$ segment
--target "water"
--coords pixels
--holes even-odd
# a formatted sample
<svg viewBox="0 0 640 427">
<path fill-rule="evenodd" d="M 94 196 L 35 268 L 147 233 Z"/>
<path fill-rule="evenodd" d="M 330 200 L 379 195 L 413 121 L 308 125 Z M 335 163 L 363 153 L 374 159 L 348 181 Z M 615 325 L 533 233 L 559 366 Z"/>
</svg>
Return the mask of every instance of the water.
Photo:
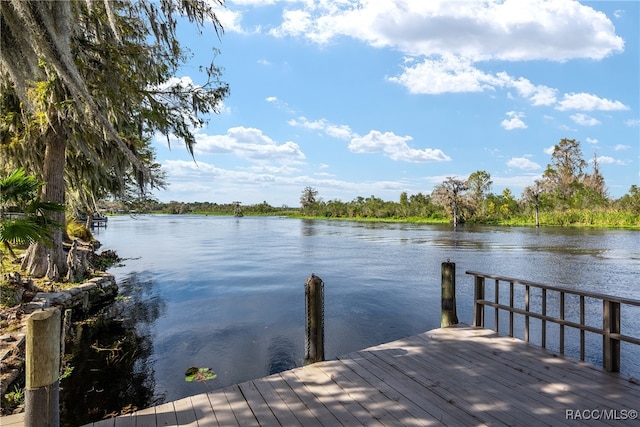
<svg viewBox="0 0 640 427">
<path fill-rule="evenodd" d="M 457 231 L 449 226 L 318 221 L 270 217 L 156 216 L 110 217 L 108 227 L 95 232 L 104 249 L 114 249 L 124 260 L 124 265 L 111 269 L 121 287 L 120 294 L 129 298 L 113 306 L 123 320 L 118 326 L 121 346 L 117 351 L 94 352 L 94 356 L 84 354 L 72 362 L 78 369 L 64 385 L 63 405 L 70 424 L 88 422 L 130 404 L 140 407 L 204 392 L 302 365 L 304 356 L 304 281 L 313 272 L 325 282 L 325 357 L 329 358 L 438 327 L 440 322 L 440 263 L 449 260 L 456 263 L 458 316 L 463 323 L 471 323 L 473 279 L 463 272 L 471 270 L 626 297 L 640 300 L 640 232 L 626 230 L 548 229 L 462 226 Z M 218 375 L 217 379 L 204 383 L 184 382 L 184 371 L 191 366 L 212 368 Z M 623 374 L 640 376 L 640 353 L 623 343 Z M 111 326 L 106 326 L 107 334 L 84 333 L 85 343 L 76 346 L 106 347 Z M 640 313 L 623 313 L 623 326 L 638 336 Z M 602 338 L 588 339 L 590 361 L 600 364 Z M 120 362 L 119 370 L 103 364 L 106 355 Z M 549 342 L 556 342 L 553 326 L 547 333 Z M 578 338 L 567 334 L 567 347 Z M 536 335 L 536 323 L 532 321 L 532 342 Z M 599 310 L 592 321 L 601 322 Z M 577 348 L 566 353 L 577 357 Z"/>
</svg>

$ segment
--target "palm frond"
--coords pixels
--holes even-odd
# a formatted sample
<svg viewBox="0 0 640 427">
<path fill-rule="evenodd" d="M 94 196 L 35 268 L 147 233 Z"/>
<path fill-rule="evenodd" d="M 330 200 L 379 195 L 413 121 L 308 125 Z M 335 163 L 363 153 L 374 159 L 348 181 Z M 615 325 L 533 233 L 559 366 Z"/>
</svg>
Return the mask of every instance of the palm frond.
<svg viewBox="0 0 640 427">
<path fill-rule="evenodd" d="M 6 177 L 0 180 L 0 202 L 4 204 L 9 202 L 22 203 L 33 198 L 37 191 L 44 184 L 35 177 L 31 175 L 27 175 L 23 168 L 18 168 L 12 172 Z"/>
<path fill-rule="evenodd" d="M 49 228 L 45 225 L 43 225 L 28 219 L 17 219 L 19 220 L 3 221 L 0 225 L 0 241 L 16 244 L 27 244 L 38 241 L 47 241 L 49 238 Z"/>
</svg>

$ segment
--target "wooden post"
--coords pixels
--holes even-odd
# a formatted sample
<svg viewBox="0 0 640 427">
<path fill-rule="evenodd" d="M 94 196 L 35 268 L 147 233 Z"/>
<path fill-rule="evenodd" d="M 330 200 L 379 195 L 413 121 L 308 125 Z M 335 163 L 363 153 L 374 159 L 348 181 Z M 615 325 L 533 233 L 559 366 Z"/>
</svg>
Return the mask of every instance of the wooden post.
<svg viewBox="0 0 640 427">
<path fill-rule="evenodd" d="M 478 327 L 484 328 L 484 305 L 478 301 L 484 300 L 485 282 L 484 277 L 475 276 L 474 297 L 474 310 L 473 317 L 474 321 L 473 326 Z"/>
<path fill-rule="evenodd" d="M 603 328 L 604 332 L 603 337 L 603 364 L 606 371 L 611 372 L 619 372 L 620 368 L 620 340 L 611 337 L 611 334 L 620 334 L 620 303 L 612 301 L 604 300 L 603 303 Z"/>
<path fill-rule="evenodd" d="M 306 308 L 306 334 L 305 341 L 306 345 L 305 362 L 307 364 L 318 362 L 324 360 L 324 297 L 323 282 L 319 277 L 312 274 L 307 280 L 305 284 Z"/>
<path fill-rule="evenodd" d="M 58 427 L 60 423 L 59 404 L 60 339 L 61 335 L 61 314 L 57 308 L 49 308 L 34 312 L 27 321 L 26 344 L 26 353 L 25 422 L 26 426 Z"/>
<path fill-rule="evenodd" d="M 442 263 L 441 268 L 441 327 L 446 327 L 457 324 L 459 323 L 456 312 L 455 285 L 455 263 L 447 261 Z"/>
</svg>

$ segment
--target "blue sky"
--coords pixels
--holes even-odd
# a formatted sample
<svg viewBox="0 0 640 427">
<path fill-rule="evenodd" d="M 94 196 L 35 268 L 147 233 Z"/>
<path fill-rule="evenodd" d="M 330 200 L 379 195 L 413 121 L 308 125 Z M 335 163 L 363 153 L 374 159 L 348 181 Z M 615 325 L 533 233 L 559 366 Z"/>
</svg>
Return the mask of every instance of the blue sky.
<svg viewBox="0 0 640 427">
<path fill-rule="evenodd" d="M 175 77 L 185 82 L 204 83 L 196 65 L 208 65 L 214 46 L 221 51 L 215 60 L 231 90 L 218 115 L 213 115 L 205 128 L 196 130 L 195 162 L 180 141 L 172 140 L 170 150 L 164 136 L 153 142 L 170 186 L 153 194 L 160 200 L 259 203 L 266 201 L 274 206 L 297 206 L 304 187 L 315 187 L 322 199 L 349 201 L 363 195 L 398 201 L 401 192 L 428 194 L 449 176 L 465 179 L 477 169 L 491 173 L 494 194 L 508 188 L 519 198 L 524 188 L 540 177 L 551 160 L 550 149 L 564 137 L 580 141 L 585 161 L 597 158 L 611 197 L 618 198 L 639 182 L 640 120 L 640 9 L 638 1 L 506 0 L 502 1 L 344 0 L 228 0 L 218 15 L 226 30 L 219 40 L 210 26 L 201 36 L 187 25 L 180 30 L 181 42 L 193 52 L 193 60 Z"/>
</svg>

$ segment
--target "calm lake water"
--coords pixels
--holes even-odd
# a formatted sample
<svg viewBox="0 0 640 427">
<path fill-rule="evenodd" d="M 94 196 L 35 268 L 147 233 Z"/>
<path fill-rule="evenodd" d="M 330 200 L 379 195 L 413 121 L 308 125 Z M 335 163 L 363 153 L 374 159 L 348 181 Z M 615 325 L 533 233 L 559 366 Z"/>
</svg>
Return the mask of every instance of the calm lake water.
<svg viewBox="0 0 640 427">
<path fill-rule="evenodd" d="M 460 227 L 402 224 L 379 224 L 263 217 L 166 216 L 110 217 L 108 227 L 95 231 L 103 250 L 113 249 L 124 259 L 123 265 L 110 269 L 120 283 L 120 294 L 127 297 L 113 308 L 124 322 L 84 336 L 94 352 L 79 352 L 76 370 L 64 387 L 65 415 L 70 424 L 101 418 L 100 410 L 109 405 L 123 407 L 130 403 L 139 407 L 176 399 L 274 373 L 304 364 L 304 282 L 312 272 L 321 277 L 325 285 L 325 354 L 328 359 L 363 348 L 440 327 L 440 271 L 442 261 L 456 262 L 458 316 L 463 323 L 471 323 L 473 278 L 464 271 L 473 270 L 640 300 L 640 232 L 625 230 L 602 230 L 554 228 Z M 640 351 L 623 344 L 622 373 L 640 378 Z M 185 383 L 184 371 L 191 366 L 212 368 L 218 375 L 217 379 L 203 383 Z M 625 330 L 638 337 L 640 329 L 640 311 L 622 314 Z M 588 340 L 588 359 L 601 364 L 601 337 Z M 117 352 L 105 350 L 112 335 L 121 334 L 120 342 L 130 342 Z M 548 333 L 548 348 L 557 348 L 553 330 Z M 576 338 L 568 332 L 567 347 Z M 566 352 L 577 357 L 578 347 Z M 98 364 L 107 356 L 107 368 Z M 599 317 L 592 320 L 599 327 Z M 119 360 L 125 367 L 115 367 Z"/>
</svg>

